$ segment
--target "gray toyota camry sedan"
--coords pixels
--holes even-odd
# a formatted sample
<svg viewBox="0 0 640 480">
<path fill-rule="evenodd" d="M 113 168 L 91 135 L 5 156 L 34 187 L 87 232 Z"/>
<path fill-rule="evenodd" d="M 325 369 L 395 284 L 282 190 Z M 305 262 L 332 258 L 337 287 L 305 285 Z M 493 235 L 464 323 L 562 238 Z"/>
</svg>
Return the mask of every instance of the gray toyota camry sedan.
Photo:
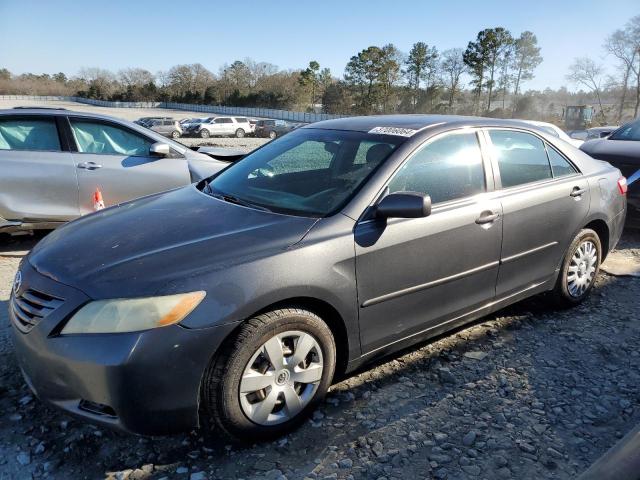
<svg viewBox="0 0 640 480">
<path fill-rule="evenodd" d="M 619 170 L 530 125 L 494 119 L 418 115 L 347 118 L 308 125 L 262 147 L 223 171 L 196 184 L 135 200 L 79 219 L 49 234 L 24 260 L 16 277 L 9 307 L 16 353 L 27 383 L 41 400 L 91 422 L 141 434 L 163 434 L 204 425 L 231 438 L 254 441 L 279 435 L 301 423 L 324 396 L 333 379 L 372 360 L 471 321 L 530 296 L 544 292 L 560 306 L 573 306 L 586 299 L 602 261 L 619 240 L 626 211 L 625 182 Z"/>
</svg>

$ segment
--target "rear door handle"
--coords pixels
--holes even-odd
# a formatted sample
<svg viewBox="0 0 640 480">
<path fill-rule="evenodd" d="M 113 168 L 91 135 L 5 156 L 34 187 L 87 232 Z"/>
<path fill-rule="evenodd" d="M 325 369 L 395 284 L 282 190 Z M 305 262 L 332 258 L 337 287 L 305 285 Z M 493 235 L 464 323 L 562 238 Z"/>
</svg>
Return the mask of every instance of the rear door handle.
<svg viewBox="0 0 640 480">
<path fill-rule="evenodd" d="M 497 219 L 498 219 L 500 214 L 489 211 L 485 211 L 477 218 L 475 222 L 478 224 L 485 224 L 493 222 Z"/>
<path fill-rule="evenodd" d="M 570 196 L 574 197 L 578 197 L 582 195 L 586 192 L 586 189 L 583 189 L 577 186 L 575 186 L 572 191 L 571 190 Z"/>
<path fill-rule="evenodd" d="M 90 162 L 82 162 L 77 164 L 77 168 L 85 169 L 90 170 L 95 170 L 101 168 L 103 166 L 92 161 L 88 161 Z"/>
</svg>

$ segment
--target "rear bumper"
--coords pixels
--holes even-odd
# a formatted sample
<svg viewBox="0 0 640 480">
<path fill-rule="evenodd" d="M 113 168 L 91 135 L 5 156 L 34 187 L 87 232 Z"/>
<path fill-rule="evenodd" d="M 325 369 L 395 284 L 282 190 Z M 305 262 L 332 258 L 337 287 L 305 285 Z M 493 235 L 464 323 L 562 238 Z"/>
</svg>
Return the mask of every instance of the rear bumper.
<svg viewBox="0 0 640 480">
<path fill-rule="evenodd" d="M 201 377 L 212 356 L 235 325 L 229 325 L 200 329 L 188 329 L 177 325 L 141 332 L 87 335 L 55 335 L 60 324 L 89 299 L 80 292 L 41 276 L 26 265 L 23 269 L 23 288 L 38 289 L 65 299 L 64 305 L 46 317 L 26 334 L 16 327 L 13 313 L 10 308 L 13 338 L 17 359 L 26 381 L 39 399 L 75 416 L 96 424 L 132 433 L 150 435 L 169 434 L 197 427 Z"/>
</svg>

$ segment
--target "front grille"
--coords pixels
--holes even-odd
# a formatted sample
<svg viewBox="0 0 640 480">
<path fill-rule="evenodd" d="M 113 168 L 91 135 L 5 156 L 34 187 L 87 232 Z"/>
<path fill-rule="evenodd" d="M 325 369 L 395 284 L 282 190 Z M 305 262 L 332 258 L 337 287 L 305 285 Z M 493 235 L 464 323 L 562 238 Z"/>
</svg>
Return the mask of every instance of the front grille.
<svg viewBox="0 0 640 480">
<path fill-rule="evenodd" d="M 64 303 L 64 299 L 58 298 L 33 289 L 28 289 L 18 295 L 14 295 L 11 300 L 11 307 L 16 326 L 23 332 L 27 333 L 43 319 L 57 308 Z"/>
</svg>

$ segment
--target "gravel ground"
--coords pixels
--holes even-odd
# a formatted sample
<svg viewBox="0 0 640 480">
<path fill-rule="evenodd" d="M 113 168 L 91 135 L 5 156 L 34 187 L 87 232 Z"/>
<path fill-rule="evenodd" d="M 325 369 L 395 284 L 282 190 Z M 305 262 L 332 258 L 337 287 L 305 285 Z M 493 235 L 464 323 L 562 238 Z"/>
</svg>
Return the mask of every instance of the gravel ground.
<svg viewBox="0 0 640 480">
<path fill-rule="evenodd" d="M 87 425 L 43 406 L 25 386 L 12 353 L 6 309 L 11 281 L 23 251 L 31 247 L 34 240 L 0 240 L 0 255 L 0 479 L 29 478 L 170 478 L 195 480 L 208 478 L 327 479 L 345 478 L 548 479 L 574 478 L 640 421 L 640 326 L 635 303 L 640 296 L 640 279 L 601 273 L 590 300 L 572 311 L 552 311 L 538 297 L 515 305 L 453 334 L 387 359 L 333 386 L 326 402 L 302 428 L 276 442 L 245 448 L 232 447 L 214 439 L 205 440 L 197 432 L 169 437 L 146 438 L 123 435 Z M 626 262 L 640 262 L 640 235 L 626 235 L 616 255 Z"/>
</svg>

